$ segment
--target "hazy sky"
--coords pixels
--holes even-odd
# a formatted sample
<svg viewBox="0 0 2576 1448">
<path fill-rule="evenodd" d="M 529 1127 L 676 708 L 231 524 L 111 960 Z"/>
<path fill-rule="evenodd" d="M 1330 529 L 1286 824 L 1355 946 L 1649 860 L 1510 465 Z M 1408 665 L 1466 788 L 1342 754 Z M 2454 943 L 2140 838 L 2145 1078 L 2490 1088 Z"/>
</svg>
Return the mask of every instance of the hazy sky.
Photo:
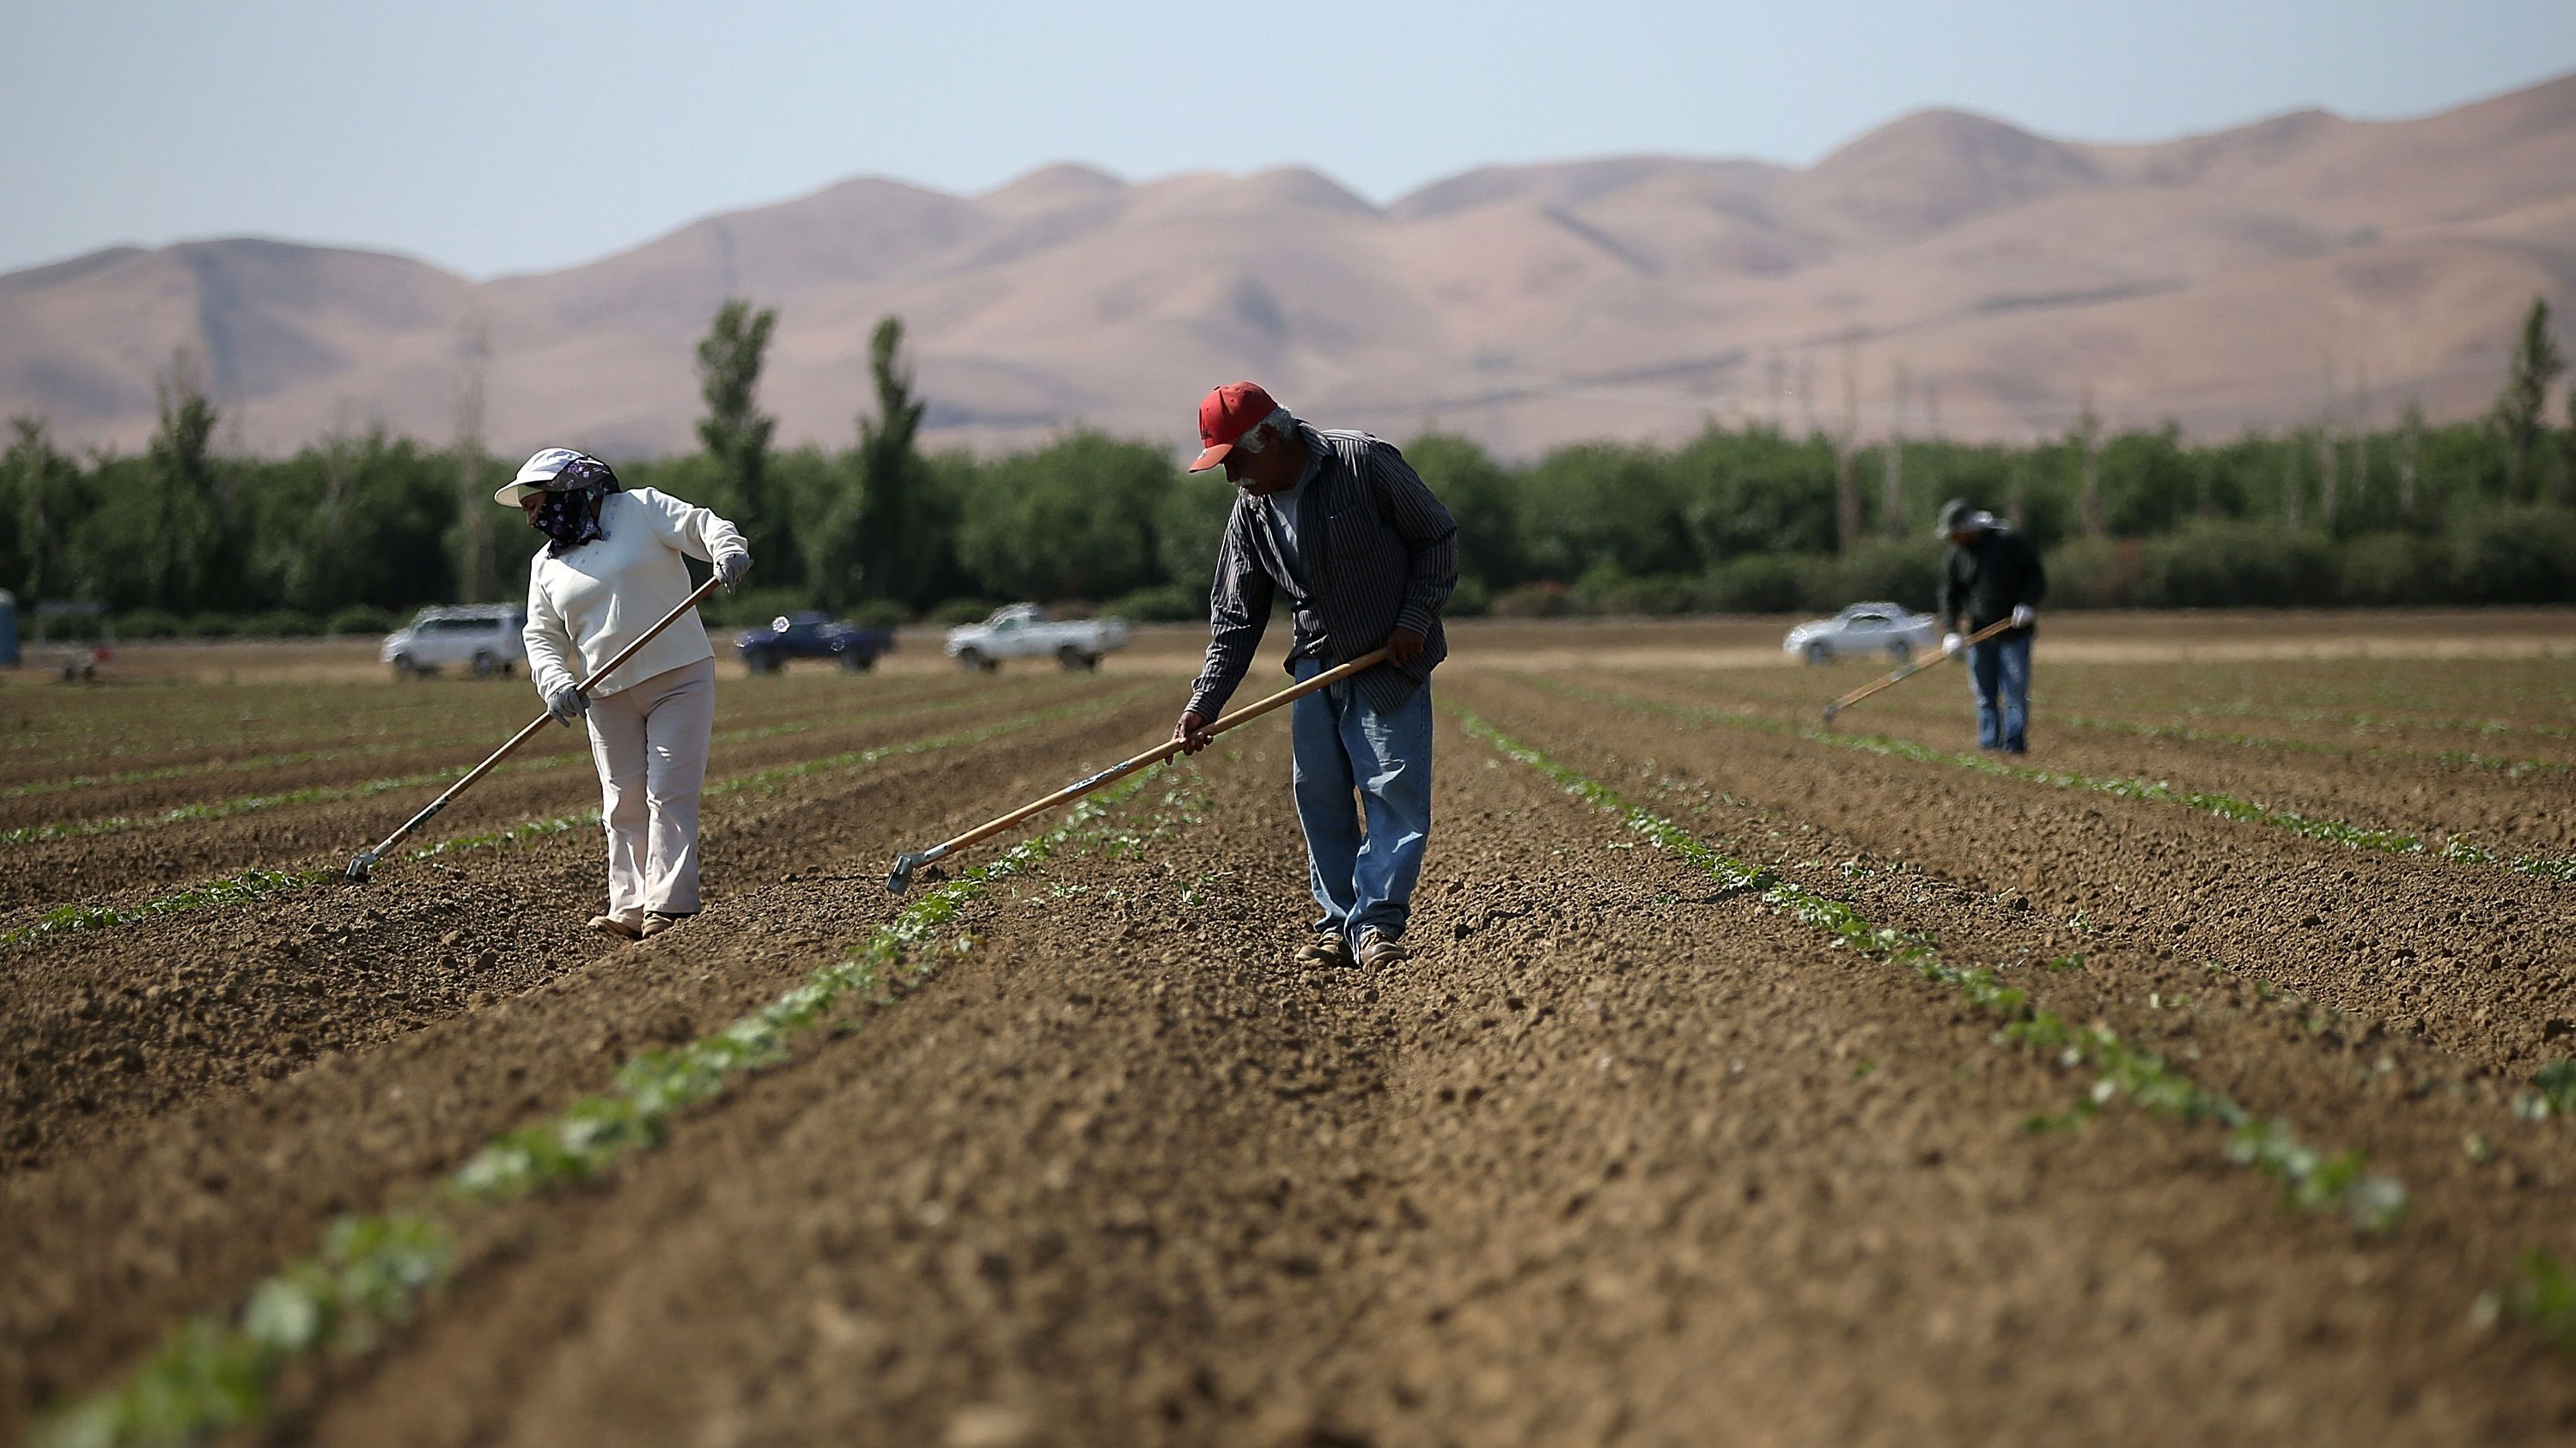
<svg viewBox="0 0 2576 1448">
<path fill-rule="evenodd" d="M 1896 115 L 1927 105 L 1960 105 L 2070 139 L 2153 140 L 2316 104 L 2365 119 L 2421 114 L 2576 69 L 2576 4 L 2568 0 L 2175 0 L 2111 5 L 2077 0 L 1854 0 L 1755 4 L 1660 0 L 1566 5 L 1315 1 L 1278 6 L 1119 0 L 1099 4 L 590 0 L 386 4 L 355 0 L 166 0 L 157 4 L 0 2 L 0 271 L 106 246 L 249 234 L 404 251 L 476 276 L 568 266 L 628 246 L 706 213 L 784 199 L 863 172 L 972 193 L 1059 158 L 1087 161 L 1135 180 L 1190 169 L 1312 164 L 1378 201 L 1475 164 L 1646 151 L 1808 161 Z"/>
</svg>

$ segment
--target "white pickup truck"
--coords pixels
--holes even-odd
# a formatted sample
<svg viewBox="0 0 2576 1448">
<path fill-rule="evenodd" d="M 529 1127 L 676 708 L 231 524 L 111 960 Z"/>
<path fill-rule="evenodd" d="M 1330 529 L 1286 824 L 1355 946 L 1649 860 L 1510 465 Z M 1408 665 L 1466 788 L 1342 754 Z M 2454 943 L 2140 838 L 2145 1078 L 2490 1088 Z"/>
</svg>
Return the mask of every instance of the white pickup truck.
<svg viewBox="0 0 2576 1448">
<path fill-rule="evenodd" d="M 1125 622 L 1119 619 L 1049 622 L 1039 605 L 1023 604 L 1000 609 L 983 622 L 950 630 L 944 646 L 945 653 L 967 668 L 987 672 L 996 671 L 1003 659 L 1053 656 L 1065 670 L 1095 670 L 1102 656 L 1126 645 L 1128 632 Z"/>
</svg>

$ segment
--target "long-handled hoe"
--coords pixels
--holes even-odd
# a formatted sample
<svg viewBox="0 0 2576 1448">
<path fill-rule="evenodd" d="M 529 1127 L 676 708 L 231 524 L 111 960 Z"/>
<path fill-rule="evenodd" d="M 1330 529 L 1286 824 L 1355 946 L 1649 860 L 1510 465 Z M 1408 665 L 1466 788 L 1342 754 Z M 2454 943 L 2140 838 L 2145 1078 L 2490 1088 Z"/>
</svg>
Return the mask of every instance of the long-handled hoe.
<svg viewBox="0 0 2576 1448">
<path fill-rule="evenodd" d="M 914 872 L 1002 832 L 1031 817 L 1086 796 L 1130 774 L 1174 756 L 1182 748 L 1179 740 L 1168 740 L 1154 748 L 1105 769 L 922 852 L 901 853 L 886 883 L 891 894 L 902 895 L 908 888 Z M 1386 651 L 1381 647 L 1222 717 L 1205 727 L 1204 734 L 1211 736 L 1228 731 L 1299 698 L 1338 683 L 1385 660 Z"/>
<path fill-rule="evenodd" d="M 1882 677 L 1824 706 L 1823 719 L 1829 726 L 1842 710 L 1916 674 L 1945 662 L 1951 656 L 1946 650 L 1921 660 L 1909 661 Z M 1997 621 L 1963 640 L 1959 652 L 1964 653 L 1967 647 L 1989 639 L 2013 626 L 2009 617 Z"/>
<path fill-rule="evenodd" d="M 553 719 L 551 713 L 542 713 L 517 734 L 379 844 L 354 856 L 344 875 L 349 883 L 367 883 L 373 866 L 514 751 L 536 736 Z M 597 684 L 710 595 L 719 584 L 712 576 L 662 619 L 587 678 L 576 683 L 577 690 L 585 696 Z"/>
</svg>

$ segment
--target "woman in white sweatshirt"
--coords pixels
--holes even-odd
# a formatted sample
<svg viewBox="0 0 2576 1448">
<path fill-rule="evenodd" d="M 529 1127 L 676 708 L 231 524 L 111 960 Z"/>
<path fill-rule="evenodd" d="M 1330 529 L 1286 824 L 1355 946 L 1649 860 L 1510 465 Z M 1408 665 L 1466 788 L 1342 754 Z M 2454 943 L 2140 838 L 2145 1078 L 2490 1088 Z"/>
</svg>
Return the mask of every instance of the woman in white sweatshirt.
<svg viewBox="0 0 2576 1448">
<path fill-rule="evenodd" d="M 705 559 L 728 590 L 737 585 L 751 564 L 743 539 L 731 521 L 650 488 L 624 490 L 606 463 L 570 449 L 550 448 L 533 455 L 495 500 L 522 508 L 530 524 L 550 540 L 532 559 L 525 638 L 532 680 L 550 713 L 567 726 L 585 714 L 603 790 L 609 886 L 608 911 L 589 920 L 589 928 L 627 940 L 655 935 L 700 909 L 698 815 L 713 718 L 714 654 L 698 617 L 682 618 L 585 695 L 576 685 L 686 599 L 693 589 L 681 555 Z"/>
</svg>

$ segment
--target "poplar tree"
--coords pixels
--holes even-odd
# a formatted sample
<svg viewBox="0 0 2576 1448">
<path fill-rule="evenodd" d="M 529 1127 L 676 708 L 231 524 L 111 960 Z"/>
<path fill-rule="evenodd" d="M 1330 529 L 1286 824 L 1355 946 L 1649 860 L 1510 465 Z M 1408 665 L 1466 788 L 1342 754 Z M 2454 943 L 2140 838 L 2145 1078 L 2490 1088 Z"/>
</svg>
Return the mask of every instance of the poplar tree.
<svg viewBox="0 0 2576 1448">
<path fill-rule="evenodd" d="M 755 560 L 773 559 L 787 521 L 769 493 L 768 460 L 775 419 L 759 412 L 755 393 L 777 317 L 775 308 L 754 309 L 746 299 L 729 298 L 720 306 L 707 335 L 697 346 L 697 368 L 707 412 L 697 425 L 698 435 L 720 478 L 721 502 L 741 530 Z"/>
<path fill-rule="evenodd" d="M 2549 308 L 2545 297 L 2534 297 L 2511 360 L 2509 379 L 2490 416 L 2504 441 L 2508 497 L 2513 501 L 2535 500 L 2540 490 L 2543 460 L 2539 451 L 2548 431 L 2544 410 L 2547 390 L 2566 367 L 2551 330 Z"/>
</svg>

